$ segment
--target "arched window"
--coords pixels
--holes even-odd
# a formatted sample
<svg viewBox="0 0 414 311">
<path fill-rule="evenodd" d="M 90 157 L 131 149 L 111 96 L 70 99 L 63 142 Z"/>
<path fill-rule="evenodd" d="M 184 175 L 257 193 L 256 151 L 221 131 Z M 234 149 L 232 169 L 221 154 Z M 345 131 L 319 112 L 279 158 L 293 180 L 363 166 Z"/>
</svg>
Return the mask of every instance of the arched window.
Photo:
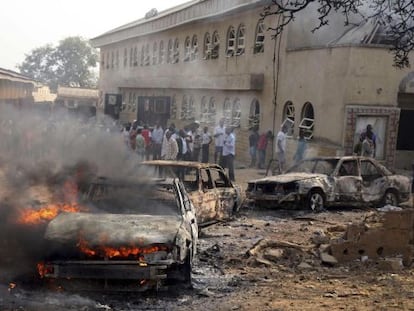
<svg viewBox="0 0 414 311">
<path fill-rule="evenodd" d="M 113 69 L 114 68 L 115 60 L 114 51 L 112 51 L 111 54 L 111 68 Z"/>
<path fill-rule="evenodd" d="M 174 120 L 177 118 L 177 109 L 176 96 L 175 93 L 172 97 L 170 109 L 170 117 L 173 121 Z M 160 45 L 161 47 L 161 42 Z"/>
<path fill-rule="evenodd" d="M 101 68 L 104 69 L 105 69 L 105 53 L 103 52 L 101 52 Z"/>
<path fill-rule="evenodd" d="M 141 49 L 140 65 L 143 66 L 145 65 L 145 46 L 143 45 Z"/>
<path fill-rule="evenodd" d="M 174 51 L 174 48 L 172 39 L 171 38 L 168 42 L 168 46 L 167 59 L 167 63 L 172 63 Z"/>
<path fill-rule="evenodd" d="M 207 31 L 204 36 L 204 46 L 203 55 L 203 59 L 210 59 L 212 51 L 212 47 L 210 34 Z"/>
<path fill-rule="evenodd" d="M 233 103 L 232 108 L 232 120 L 231 125 L 234 127 L 238 127 L 240 126 L 241 116 L 241 108 L 240 99 L 238 98 L 236 98 Z"/>
<path fill-rule="evenodd" d="M 236 38 L 236 34 L 235 30 L 233 26 L 230 26 L 227 33 L 227 40 L 226 53 L 227 57 L 229 57 L 233 56 L 235 52 Z"/>
<path fill-rule="evenodd" d="M 131 109 L 132 112 L 136 112 L 137 104 L 137 95 L 134 91 L 133 95 L 130 109 Z"/>
<path fill-rule="evenodd" d="M 237 44 L 236 55 L 238 56 L 244 54 L 245 50 L 245 26 L 242 24 L 240 24 L 237 31 Z"/>
<path fill-rule="evenodd" d="M 115 53 L 115 67 L 118 68 L 119 68 L 119 50 L 117 49 Z"/>
<path fill-rule="evenodd" d="M 161 39 L 159 46 L 159 58 L 158 60 L 159 64 L 163 64 L 165 60 L 165 58 L 164 43 Z"/>
<path fill-rule="evenodd" d="M 200 109 L 200 116 L 201 122 L 207 122 L 208 118 L 208 105 L 207 96 L 203 96 L 201 100 Z"/>
<path fill-rule="evenodd" d="M 254 50 L 254 54 L 261 53 L 265 52 L 264 51 L 265 30 L 265 26 L 263 21 L 261 19 L 257 24 L 256 28 L 255 37 Z"/>
<path fill-rule="evenodd" d="M 191 95 L 189 99 L 188 108 L 187 120 L 195 120 L 195 104 L 194 97 Z"/>
<path fill-rule="evenodd" d="M 288 130 L 287 134 L 285 134 L 289 137 L 292 137 L 294 133 L 295 115 L 295 108 L 292 102 L 291 101 L 287 101 L 285 104 L 283 112 L 282 126 L 287 126 Z"/>
<path fill-rule="evenodd" d="M 129 66 L 132 67 L 133 65 L 134 60 L 133 59 L 133 50 L 134 50 L 132 46 L 130 49 L 129 64 Z"/>
<path fill-rule="evenodd" d="M 198 40 L 197 35 L 193 35 L 192 40 L 191 58 L 191 61 L 195 60 L 198 56 Z"/>
<path fill-rule="evenodd" d="M 186 62 L 190 61 L 191 55 L 191 44 L 190 37 L 186 37 L 184 44 L 184 57 L 183 61 Z"/>
<path fill-rule="evenodd" d="M 134 47 L 133 58 L 133 66 L 138 66 L 138 53 L 137 46 Z"/>
<path fill-rule="evenodd" d="M 207 122 L 210 126 L 211 125 L 215 124 L 216 112 L 216 101 L 214 97 L 211 97 L 209 102 L 208 109 Z"/>
<path fill-rule="evenodd" d="M 223 112 L 224 122 L 226 126 L 232 125 L 231 124 L 232 112 L 232 108 L 230 99 L 229 98 L 225 98 L 223 106 Z"/>
<path fill-rule="evenodd" d="M 303 130 L 305 139 L 309 139 L 308 140 L 313 138 L 314 128 L 314 119 L 315 119 L 313 106 L 310 102 L 306 102 L 303 107 L 301 116 L 302 118 L 300 123 L 299 128 Z"/>
<path fill-rule="evenodd" d="M 187 95 L 184 95 L 182 101 L 181 108 L 181 112 L 180 119 L 182 120 L 186 120 L 188 115 L 189 102 L 188 97 Z"/>
<path fill-rule="evenodd" d="M 123 58 L 124 67 L 127 67 L 128 63 L 128 52 L 126 47 L 124 50 L 124 60 Z"/>
<path fill-rule="evenodd" d="M 152 63 L 154 65 L 158 64 L 157 63 L 157 44 L 158 43 L 154 42 L 153 47 Z"/>
<path fill-rule="evenodd" d="M 149 66 L 150 64 L 150 49 L 149 44 L 146 44 L 145 49 L 145 66 Z"/>
<path fill-rule="evenodd" d="M 178 63 L 179 61 L 179 41 L 177 37 L 174 42 L 173 51 L 173 57 L 172 62 L 174 63 Z"/>
<path fill-rule="evenodd" d="M 252 103 L 251 101 L 249 116 L 249 128 L 252 129 L 256 128 L 259 129 L 260 125 L 260 104 L 258 100 L 257 99 L 253 99 Z"/>
<path fill-rule="evenodd" d="M 220 41 L 219 35 L 217 31 L 215 31 L 212 36 L 212 48 L 211 57 L 212 59 L 216 59 L 219 57 L 219 53 Z"/>
</svg>

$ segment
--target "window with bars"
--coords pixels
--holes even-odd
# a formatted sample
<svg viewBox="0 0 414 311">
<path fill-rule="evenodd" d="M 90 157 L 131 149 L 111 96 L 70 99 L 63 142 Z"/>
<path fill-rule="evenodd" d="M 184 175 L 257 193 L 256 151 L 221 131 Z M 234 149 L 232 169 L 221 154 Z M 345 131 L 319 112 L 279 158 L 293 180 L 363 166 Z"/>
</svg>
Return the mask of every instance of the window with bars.
<svg viewBox="0 0 414 311">
<path fill-rule="evenodd" d="M 130 59 L 129 64 L 129 66 L 132 67 L 133 65 L 133 51 L 134 51 L 133 47 L 130 48 L 130 52 L 129 61 Z"/>
<path fill-rule="evenodd" d="M 211 58 L 212 50 L 212 46 L 210 34 L 207 31 L 204 36 L 204 44 L 203 59 L 209 59 Z"/>
<path fill-rule="evenodd" d="M 211 125 L 215 124 L 216 112 L 216 101 L 214 97 L 212 97 L 208 100 L 207 96 L 203 96 L 201 102 L 201 121 L 204 123 Z"/>
<path fill-rule="evenodd" d="M 145 66 L 149 66 L 151 64 L 150 55 L 150 48 L 149 44 L 146 44 L 145 48 L 145 52 L 144 59 Z"/>
<path fill-rule="evenodd" d="M 154 65 L 158 64 L 157 63 L 157 42 L 154 42 L 153 45 L 152 63 Z"/>
<path fill-rule="evenodd" d="M 184 45 L 184 57 L 183 61 L 186 62 L 190 61 L 191 57 L 191 44 L 190 37 L 186 37 Z"/>
<path fill-rule="evenodd" d="M 116 50 L 115 55 L 115 67 L 118 68 L 119 68 L 119 50 Z"/>
<path fill-rule="evenodd" d="M 174 42 L 173 51 L 173 57 L 172 62 L 174 63 L 178 63 L 179 61 L 179 41 L 177 37 Z"/>
<path fill-rule="evenodd" d="M 167 60 L 167 63 L 172 63 L 174 51 L 174 48 L 172 39 L 171 38 L 168 42 Z"/>
<path fill-rule="evenodd" d="M 175 93 L 172 97 L 170 109 L 170 118 L 173 120 L 177 119 L 177 106 L 176 97 Z"/>
<path fill-rule="evenodd" d="M 255 37 L 254 50 L 254 54 L 263 53 L 264 51 L 265 31 L 265 26 L 263 21 L 261 20 L 260 20 L 257 25 L 256 28 Z"/>
<path fill-rule="evenodd" d="M 257 130 L 260 126 L 260 103 L 257 99 L 253 99 L 253 100 L 250 106 L 249 119 L 249 129 L 253 129 L 257 128 Z"/>
<path fill-rule="evenodd" d="M 191 61 L 194 61 L 198 56 L 198 40 L 197 35 L 193 35 L 192 40 L 191 57 Z"/>
<path fill-rule="evenodd" d="M 306 102 L 303 107 L 302 109 L 302 113 L 301 117 L 302 117 L 301 121 L 299 125 L 299 128 L 303 130 L 305 139 L 309 140 L 313 138 L 314 130 L 314 111 L 313 106 L 310 102 Z"/>
<path fill-rule="evenodd" d="M 227 33 L 227 42 L 226 53 L 227 57 L 229 57 L 233 56 L 235 52 L 236 40 L 236 34 L 235 30 L 233 26 L 230 26 Z"/>
<path fill-rule="evenodd" d="M 240 127 L 241 117 L 241 108 L 240 99 L 236 98 L 233 103 L 232 108 L 232 120 L 231 125 L 234 127 Z"/>
<path fill-rule="evenodd" d="M 140 62 L 140 66 L 144 66 L 145 64 L 145 47 L 144 44 L 141 48 Z"/>
<path fill-rule="evenodd" d="M 137 46 L 134 47 L 133 58 L 133 65 L 134 67 L 138 66 L 138 50 Z"/>
<path fill-rule="evenodd" d="M 282 126 L 286 126 L 288 130 L 286 134 L 289 137 L 293 137 L 294 133 L 295 115 L 295 108 L 292 102 L 288 100 L 285 104 L 283 112 Z"/>
<path fill-rule="evenodd" d="M 220 40 L 219 35 L 217 31 L 216 30 L 213 34 L 212 39 L 212 46 L 211 57 L 212 59 L 216 59 L 219 58 L 219 54 Z"/>
<path fill-rule="evenodd" d="M 223 112 L 224 124 L 227 126 L 231 125 L 232 115 L 232 107 L 231 102 L 229 98 L 225 98 L 223 106 Z"/>
<path fill-rule="evenodd" d="M 237 46 L 235 55 L 238 56 L 244 54 L 245 50 L 245 26 L 242 24 L 240 24 L 237 31 Z"/>
<path fill-rule="evenodd" d="M 165 60 L 165 58 L 164 43 L 161 39 L 159 46 L 159 56 L 158 60 L 159 64 L 163 64 Z"/>
</svg>

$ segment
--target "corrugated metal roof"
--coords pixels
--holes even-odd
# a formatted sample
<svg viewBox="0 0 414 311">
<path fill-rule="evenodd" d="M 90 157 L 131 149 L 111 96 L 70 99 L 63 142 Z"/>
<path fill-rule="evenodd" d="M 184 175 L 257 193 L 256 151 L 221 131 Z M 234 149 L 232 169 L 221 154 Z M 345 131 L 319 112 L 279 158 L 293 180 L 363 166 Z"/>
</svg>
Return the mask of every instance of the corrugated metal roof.
<svg viewBox="0 0 414 311">
<path fill-rule="evenodd" d="M 36 81 L 32 79 L 14 71 L 8 70 L 9 69 L 0 68 L 0 79 L 3 80 L 8 80 L 13 81 L 26 83 L 30 83 L 34 84 L 37 82 Z"/>
<path fill-rule="evenodd" d="M 69 97 L 94 98 L 98 98 L 99 94 L 99 90 L 95 89 L 78 88 L 64 87 L 59 86 L 57 92 L 57 96 L 60 97 Z"/>
</svg>

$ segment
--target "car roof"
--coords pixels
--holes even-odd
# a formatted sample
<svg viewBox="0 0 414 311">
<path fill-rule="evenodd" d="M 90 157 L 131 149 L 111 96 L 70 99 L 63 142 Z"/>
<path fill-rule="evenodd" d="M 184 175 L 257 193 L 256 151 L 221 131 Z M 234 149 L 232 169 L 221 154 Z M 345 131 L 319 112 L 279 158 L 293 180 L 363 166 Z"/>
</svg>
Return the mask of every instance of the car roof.
<svg viewBox="0 0 414 311">
<path fill-rule="evenodd" d="M 205 163 L 193 161 L 184 161 L 164 160 L 151 160 L 147 161 L 144 161 L 140 164 L 154 166 L 175 166 L 184 167 L 199 168 L 197 169 L 204 168 L 212 168 L 221 169 L 223 168 L 219 165 L 214 163 Z"/>
</svg>

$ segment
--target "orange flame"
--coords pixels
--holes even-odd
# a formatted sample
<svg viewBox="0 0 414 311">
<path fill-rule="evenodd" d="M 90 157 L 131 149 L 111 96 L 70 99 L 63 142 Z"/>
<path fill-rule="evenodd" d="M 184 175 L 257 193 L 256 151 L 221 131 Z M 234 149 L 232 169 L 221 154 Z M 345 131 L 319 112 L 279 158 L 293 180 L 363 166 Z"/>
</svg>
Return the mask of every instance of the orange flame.
<svg viewBox="0 0 414 311">
<path fill-rule="evenodd" d="M 132 256 L 139 260 L 143 260 L 142 255 L 147 254 L 154 253 L 160 251 L 168 251 L 168 247 L 164 245 L 153 245 L 145 247 L 138 247 L 134 246 L 124 247 L 115 248 L 106 246 L 98 246 L 95 250 L 88 246 L 86 241 L 81 238 L 77 246 L 82 252 L 89 256 L 101 255 L 107 258 L 112 258 L 116 257 L 125 258 Z"/>
<path fill-rule="evenodd" d="M 38 210 L 28 209 L 22 211 L 17 221 L 18 223 L 23 224 L 38 224 L 43 222 L 48 221 L 54 218 L 61 212 L 80 212 L 81 208 L 75 205 L 59 204 L 51 204 Z"/>
<path fill-rule="evenodd" d="M 40 276 L 42 279 L 45 276 L 46 272 L 45 264 L 43 262 L 39 262 L 37 265 L 37 269 Z"/>
</svg>

